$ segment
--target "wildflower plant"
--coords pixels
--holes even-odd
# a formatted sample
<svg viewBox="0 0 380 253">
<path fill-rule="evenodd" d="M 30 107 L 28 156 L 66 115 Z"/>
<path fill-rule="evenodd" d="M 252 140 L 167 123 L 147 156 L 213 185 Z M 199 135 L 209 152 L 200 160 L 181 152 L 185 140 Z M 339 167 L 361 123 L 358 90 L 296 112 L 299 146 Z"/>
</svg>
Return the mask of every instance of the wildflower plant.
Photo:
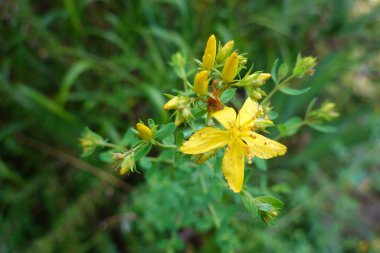
<svg viewBox="0 0 380 253">
<path fill-rule="evenodd" d="M 215 175 L 223 174 L 223 177 L 218 177 L 226 190 L 240 195 L 243 204 L 252 215 L 260 217 L 265 223 L 271 223 L 278 215 L 284 204 L 277 198 L 270 196 L 256 196 L 246 181 L 245 173 L 255 174 L 255 167 L 252 162 L 254 158 L 257 166 L 260 160 L 270 159 L 286 155 L 287 147 L 280 139 L 296 134 L 302 126 L 309 126 L 320 131 L 327 132 L 335 130 L 331 127 L 323 124 L 338 116 L 332 102 L 324 102 L 320 108 L 316 108 L 316 98 L 309 103 L 304 119 L 294 117 L 283 123 L 275 124 L 276 113 L 269 100 L 278 91 L 290 95 L 301 95 L 311 88 L 296 89 L 289 87 L 292 81 L 313 74 L 317 63 L 316 58 L 299 56 L 292 70 L 286 63 L 280 65 L 277 59 L 270 73 L 254 70 L 253 65 L 248 68 L 248 56 L 234 48 L 234 41 L 229 41 L 223 45 L 217 42 L 215 35 L 211 35 L 208 40 L 201 60 L 195 60 L 197 65 L 196 69 L 186 69 L 186 58 L 180 53 L 173 54 L 171 63 L 176 74 L 183 81 L 183 89 L 167 95 L 168 100 L 162 108 L 171 112 L 173 122 L 158 125 L 150 118 L 146 123 L 138 122 L 135 129 L 130 129 L 118 144 L 110 143 L 99 135 L 87 129 L 80 140 L 85 156 L 89 155 L 98 147 L 110 149 L 102 155 L 102 160 L 112 162 L 121 175 L 136 172 L 136 162 L 140 161 L 141 168 L 147 167 L 152 161 L 174 164 L 178 167 L 191 163 L 195 170 L 205 169 L 202 165 L 206 163 Z M 268 93 L 263 89 L 271 78 L 275 87 Z M 154 157 L 148 155 L 154 146 L 159 151 L 159 155 Z M 276 127 L 279 135 L 271 139 L 267 136 Z M 230 101 L 234 101 L 243 106 L 235 110 Z M 210 209 L 211 215 L 216 214 L 211 204 Z M 203 188 L 207 182 L 199 182 Z M 244 98 L 240 94 L 247 94 Z"/>
</svg>

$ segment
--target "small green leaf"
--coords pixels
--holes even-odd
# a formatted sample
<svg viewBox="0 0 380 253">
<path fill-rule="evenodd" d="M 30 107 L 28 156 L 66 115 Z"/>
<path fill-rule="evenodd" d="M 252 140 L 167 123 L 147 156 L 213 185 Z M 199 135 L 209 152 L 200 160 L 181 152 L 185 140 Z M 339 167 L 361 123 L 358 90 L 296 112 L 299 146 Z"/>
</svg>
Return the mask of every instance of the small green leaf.
<svg viewBox="0 0 380 253">
<path fill-rule="evenodd" d="M 280 88 L 280 91 L 285 94 L 290 95 L 300 95 L 305 93 L 311 89 L 312 88 L 308 87 L 303 89 L 296 89 L 284 87 L 285 88 Z"/>
<path fill-rule="evenodd" d="M 225 90 L 221 96 L 220 95 L 220 100 L 221 100 L 223 104 L 225 104 L 231 100 L 235 95 L 235 93 L 236 89 L 232 88 Z"/>
<path fill-rule="evenodd" d="M 112 155 L 113 156 L 111 152 L 107 151 L 105 152 L 103 152 L 99 154 L 99 159 L 104 162 L 108 163 L 112 163 L 114 160 L 112 159 Z"/>
<path fill-rule="evenodd" d="M 281 135 L 281 136 L 285 137 L 287 136 L 291 136 L 298 132 L 299 128 L 300 128 L 302 123 L 302 119 L 299 117 L 294 117 L 282 124 L 278 124 L 277 127 Z"/>
<path fill-rule="evenodd" d="M 247 210 L 252 216 L 252 217 L 256 218 L 258 215 L 258 210 L 255 202 L 250 193 L 245 190 L 243 190 L 240 195 L 242 199 L 243 204 Z"/>
<path fill-rule="evenodd" d="M 125 146 L 138 144 L 136 143 L 140 141 L 140 140 L 137 136 L 134 130 L 130 128 L 131 129 L 128 129 L 124 135 L 120 144 L 120 145 Z"/>
<path fill-rule="evenodd" d="M 279 117 L 277 116 L 279 116 L 277 112 L 271 111 L 267 113 L 268 116 L 270 120 L 274 120 L 275 119 Z"/>
<path fill-rule="evenodd" d="M 287 64 L 286 63 L 282 63 L 284 64 L 281 64 L 279 68 L 277 73 L 278 77 L 278 81 L 280 81 L 286 77 L 289 72 L 289 68 Z"/>
<path fill-rule="evenodd" d="M 200 108 L 194 107 L 196 108 L 191 108 L 191 114 L 192 114 L 194 118 L 199 118 L 203 116 L 206 112 L 207 111 L 202 108 Z"/>
<path fill-rule="evenodd" d="M 79 61 L 72 65 L 63 78 L 57 98 L 57 101 L 59 105 L 63 106 L 67 101 L 71 87 L 73 86 L 81 74 L 93 66 L 92 65 L 91 63 L 87 61 Z"/>
<path fill-rule="evenodd" d="M 215 163 L 214 167 L 215 171 L 221 171 L 222 167 L 222 158 L 223 158 L 220 152 L 218 152 L 215 157 Z"/>
<path fill-rule="evenodd" d="M 308 105 L 305 113 L 305 117 L 307 117 L 314 107 L 315 104 L 317 100 L 316 96 L 315 98 L 314 98 L 310 101 Z"/>
<path fill-rule="evenodd" d="M 336 128 L 332 126 L 315 125 L 314 125 L 308 125 L 312 128 L 318 131 L 325 133 L 331 133 L 336 132 Z"/>
<path fill-rule="evenodd" d="M 155 123 L 153 119 L 148 119 L 148 125 L 150 129 L 151 127 L 151 129 L 155 127 Z"/>
<path fill-rule="evenodd" d="M 277 70 L 279 62 L 279 59 L 276 59 L 273 65 L 271 70 L 271 74 L 272 78 L 276 85 L 278 84 L 277 74 Z"/>
<path fill-rule="evenodd" d="M 174 122 L 172 122 L 165 125 L 161 125 L 159 130 L 156 132 L 155 137 L 157 139 L 161 140 L 166 137 L 170 135 L 175 131 L 176 127 Z"/>
<path fill-rule="evenodd" d="M 284 205 L 284 203 L 280 200 L 274 197 L 270 196 L 260 196 L 253 199 L 257 202 L 255 203 L 265 203 L 270 205 L 275 209 L 277 210 L 282 208 Z"/>
<path fill-rule="evenodd" d="M 152 144 L 150 143 L 145 143 L 147 144 L 143 144 L 140 148 L 139 147 L 135 153 L 135 159 L 136 161 L 147 155 L 150 151 L 152 147 Z"/>
</svg>

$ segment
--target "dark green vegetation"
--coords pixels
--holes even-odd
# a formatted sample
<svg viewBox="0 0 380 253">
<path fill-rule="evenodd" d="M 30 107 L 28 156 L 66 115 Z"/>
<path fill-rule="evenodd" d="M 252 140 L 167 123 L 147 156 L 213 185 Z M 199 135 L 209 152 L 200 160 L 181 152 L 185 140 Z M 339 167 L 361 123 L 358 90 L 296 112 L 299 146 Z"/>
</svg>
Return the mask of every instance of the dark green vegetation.
<svg viewBox="0 0 380 253">
<path fill-rule="evenodd" d="M 378 1 L 346 0 L 221 1 L 185 1 L 177 0 L 155 1 L 40 1 L 2 0 L 0 7 L 0 252 L 297 252 L 380 252 L 380 102 L 380 19 L 380 5 Z M 172 53 L 184 51 L 190 59 L 201 56 L 205 41 L 212 32 L 224 42 L 230 39 L 255 62 L 255 68 L 269 70 L 278 56 L 283 62 L 294 63 L 298 52 L 319 57 L 316 74 L 305 82 L 312 90 L 301 96 L 274 95 L 273 105 L 280 114 L 276 121 L 280 123 L 295 115 L 303 116 L 309 101 L 317 95 L 319 103 L 327 99 L 336 102 L 341 117 L 333 123 L 338 129 L 335 133 L 325 134 L 304 127 L 296 136 L 282 139 L 289 151 L 285 157 L 269 161 L 267 166 L 252 166 L 247 180 L 256 193 L 277 196 L 286 203 L 274 227 L 249 216 L 239 199 L 223 185 L 212 184 L 214 177 L 221 176 L 221 172 L 191 167 L 175 168 L 172 164 L 145 160 L 138 164 L 138 172 L 122 178 L 95 155 L 81 160 L 78 139 L 85 125 L 116 143 L 120 142 L 129 127 L 133 127 L 137 120 L 153 117 L 156 122 L 167 122 L 170 115 L 161 109 L 166 98 L 161 94 L 182 85 L 169 64 Z M 150 156 L 158 155 L 154 149 Z"/>
</svg>

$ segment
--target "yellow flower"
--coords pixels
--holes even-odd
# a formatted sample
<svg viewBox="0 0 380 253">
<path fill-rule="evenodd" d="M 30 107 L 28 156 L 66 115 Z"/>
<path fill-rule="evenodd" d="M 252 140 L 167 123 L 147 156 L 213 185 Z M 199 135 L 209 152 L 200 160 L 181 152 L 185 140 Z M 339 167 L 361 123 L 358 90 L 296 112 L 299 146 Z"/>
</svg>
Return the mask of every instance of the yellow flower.
<svg viewBox="0 0 380 253">
<path fill-rule="evenodd" d="M 144 124 L 142 123 L 137 123 L 136 126 L 136 128 L 140 137 L 144 140 L 146 141 L 150 141 L 153 137 L 153 133 L 151 129 Z"/>
<path fill-rule="evenodd" d="M 228 83 L 232 82 L 237 73 L 239 60 L 236 52 L 234 52 L 228 57 L 223 68 L 222 75 L 222 79 L 227 83 Z"/>
<path fill-rule="evenodd" d="M 203 57 L 202 58 L 202 66 L 204 70 L 208 70 L 209 71 L 213 68 L 215 60 L 216 54 L 216 39 L 214 35 L 211 35 L 208 40 L 206 46 Z"/>
<path fill-rule="evenodd" d="M 211 127 L 206 127 L 196 132 L 180 147 L 180 151 L 186 154 L 192 154 L 194 155 L 201 154 L 227 146 L 224 154 L 222 168 L 223 173 L 231 189 L 235 192 L 240 192 L 242 188 L 244 176 L 244 156 L 250 160 L 254 157 L 258 157 L 263 159 L 267 159 L 285 154 L 286 150 L 285 146 L 275 141 L 269 139 L 252 131 L 254 129 L 256 116 L 259 108 L 258 104 L 248 97 L 236 118 L 236 113 L 234 109 L 228 107 L 216 112 L 212 116 L 226 129 L 223 130 Z"/>
<path fill-rule="evenodd" d="M 195 75 L 194 81 L 194 85 L 193 89 L 196 94 L 200 96 L 203 96 L 208 94 L 208 86 L 209 82 L 208 75 L 208 71 L 204 70 L 199 72 Z"/>
</svg>

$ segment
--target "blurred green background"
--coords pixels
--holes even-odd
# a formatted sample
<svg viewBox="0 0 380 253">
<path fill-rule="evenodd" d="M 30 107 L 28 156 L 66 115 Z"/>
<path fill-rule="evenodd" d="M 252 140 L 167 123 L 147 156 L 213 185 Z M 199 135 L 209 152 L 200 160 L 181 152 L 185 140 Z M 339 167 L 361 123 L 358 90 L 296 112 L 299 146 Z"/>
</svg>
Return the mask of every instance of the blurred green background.
<svg viewBox="0 0 380 253">
<path fill-rule="evenodd" d="M 70 0 L 52 1 L 1 0 L 0 6 L 0 252 L 296 252 L 380 252 L 380 0 L 344 0 L 212 1 L 157 0 L 153 1 Z M 324 134 L 305 128 L 297 136 L 281 140 L 289 149 L 284 159 L 269 161 L 268 168 L 251 166 L 252 174 L 249 180 L 255 191 L 280 197 L 286 205 L 273 227 L 249 216 L 238 198 L 223 185 L 212 187 L 218 197 L 210 197 L 197 178 L 213 178 L 212 170 L 178 170 L 171 164 L 138 164 L 139 173 L 122 178 L 97 156 L 81 159 L 78 138 L 86 125 L 117 144 L 137 120 L 152 117 L 159 123 L 168 122 L 170 115 L 161 109 L 166 99 L 162 94 L 183 86 L 170 66 L 171 55 L 178 51 L 185 53 L 189 61 L 201 57 L 206 40 L 213 32 L 222 43 L 234 38 L 236 48 L 248 54 L 249 62 L 255 61 L 255 70 L 269 71 L 276 58 L 293 65 L 298 53 L 317 56 L 319 61 L 315 75 L 303 82 L 313 88 L 306 94 L 295 98 L 276 93 L 272 103 L 280 116 L 276 122 L 283 122 L 294 115 L 302 116 L 309 101 L 314 97 L 335 102 L 341 117 L 332 123 L 338 130 L 332 134 Z M 158 155 L 154 149 L 150 156 Z"/>
</svg>

